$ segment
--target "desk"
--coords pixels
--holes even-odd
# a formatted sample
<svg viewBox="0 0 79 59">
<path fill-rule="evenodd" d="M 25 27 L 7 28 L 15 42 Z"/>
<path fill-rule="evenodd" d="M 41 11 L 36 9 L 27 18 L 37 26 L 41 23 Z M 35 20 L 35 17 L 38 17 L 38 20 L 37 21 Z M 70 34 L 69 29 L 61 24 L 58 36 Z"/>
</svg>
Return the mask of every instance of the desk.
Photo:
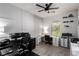
<svg viewBox="0 0 79 59">
<path fill-rule="evenodd" d="M 71 41 L 70 46 L 70 55 L 73 56 L 79 56 L 79 44 L 75 43 L 72 43 Z"/>
</svg>

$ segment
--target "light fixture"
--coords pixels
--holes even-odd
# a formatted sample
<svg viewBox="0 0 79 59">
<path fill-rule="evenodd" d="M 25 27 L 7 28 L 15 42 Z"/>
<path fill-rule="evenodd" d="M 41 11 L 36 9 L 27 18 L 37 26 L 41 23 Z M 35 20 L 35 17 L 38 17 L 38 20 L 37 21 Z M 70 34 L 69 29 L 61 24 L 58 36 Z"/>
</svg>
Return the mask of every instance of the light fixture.
<svg viewBox="0 0 79 59">
<path fill-rule="evenodd" d="M 44 34 L 48 34 L 48 26 L 44 26 L 43 28 L 43 32 Z"/>
</svg>

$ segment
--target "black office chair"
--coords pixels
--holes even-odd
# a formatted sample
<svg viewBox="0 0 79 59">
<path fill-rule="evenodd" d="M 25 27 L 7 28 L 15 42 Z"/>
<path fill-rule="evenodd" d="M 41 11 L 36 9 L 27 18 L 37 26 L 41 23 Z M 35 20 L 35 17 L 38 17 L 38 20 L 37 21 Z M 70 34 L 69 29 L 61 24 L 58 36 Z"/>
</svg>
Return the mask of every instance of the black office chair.
<svg viewBox="0 0 79 59">
<path fill-rule="evenodd" d="M 45 42 L 49 44 L 52 44 L 52 37 L 48 36 L 50 35 L 45 35 Z"/>
</svg>

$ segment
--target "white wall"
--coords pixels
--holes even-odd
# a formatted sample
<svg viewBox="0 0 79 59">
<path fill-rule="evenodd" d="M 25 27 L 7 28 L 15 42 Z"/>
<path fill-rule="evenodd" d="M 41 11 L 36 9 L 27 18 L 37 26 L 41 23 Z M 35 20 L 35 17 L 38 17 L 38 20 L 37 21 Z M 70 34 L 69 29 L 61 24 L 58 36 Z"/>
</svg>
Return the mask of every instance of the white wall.
<svg viewBox="0 0 79 59">
<path fill-rule="evenodd" d="M 71 33 L 72 33 L 74 37 L 78 37 L 77 29 L 78 23 L 78 10 L 74 10 L 70 11 L 66 13 L 61 14 L 50 17 L 44 18 L 44 25 L 49 26 L 49 31 L 48 29 L 50 36 L 51 34 L 51 24 L 54 22 L 58 22 L 59 20 L 61 24 L 60 25 L 60 35 L 61 37 L 61 33 L 68 33 L 66 32 Z M 75 21 L 73 23 L 69 23 L 69 26 L 71 27 L 67 28 L 63 26 L 66 24 L 62 23 L 64 20 L 71 20 L 71 19 Z M 67 16 L 72 13 L 74 16 L 74 17 L 70 19 L 71 18 L 64 19 L 61 17 L 66 16 Z"/>
<path fill-rule="evenodd" d="M 35 33 L 39 33 L 41 30 L 40 31 L 40 25 L 38 24 L 42 23 L 42 19 L 32 14 L 28 13 L 28 12 L 14 6 L 10 4 L 4 3 L 6 4 L 0 4 L 0 17 L 5 18 L 7 18 L 10 22 L 9 23 L 5 28 L 5 32 L 8 33 L 22 32 L 29 32 L 32 36 L 36 36 L 37 35 L 38 37 L 38 34 Z M 37 23 L 36 21 L 37 19 Z M 39 29 L 37 29 L 38 27 Z"/>
<path fill-rule="evenodd" d="M 78 9 L 78 39 L 79 37 L 79 7 Z"/>
</svg>

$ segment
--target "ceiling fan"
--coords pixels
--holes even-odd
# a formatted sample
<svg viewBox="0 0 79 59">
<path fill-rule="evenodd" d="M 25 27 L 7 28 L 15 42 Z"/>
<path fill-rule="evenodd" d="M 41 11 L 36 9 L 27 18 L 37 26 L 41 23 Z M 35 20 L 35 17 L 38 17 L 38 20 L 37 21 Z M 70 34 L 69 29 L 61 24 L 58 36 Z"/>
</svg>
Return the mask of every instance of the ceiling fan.
<svg viewBox="0 0 79 59">
<path fill-rule="evenodd" d="M 51 8 L 51 7 L 53 3 L 46 3 L 45 6 L 42 6 L 38 4 L 35 5 L 44 9 L 38 11 L 38 12 L 47 11 L 49 13 L 50 13 L 49 10 L 52 10 L 59 9 L 59 7 L 55 7 Z"/>
</svg>

